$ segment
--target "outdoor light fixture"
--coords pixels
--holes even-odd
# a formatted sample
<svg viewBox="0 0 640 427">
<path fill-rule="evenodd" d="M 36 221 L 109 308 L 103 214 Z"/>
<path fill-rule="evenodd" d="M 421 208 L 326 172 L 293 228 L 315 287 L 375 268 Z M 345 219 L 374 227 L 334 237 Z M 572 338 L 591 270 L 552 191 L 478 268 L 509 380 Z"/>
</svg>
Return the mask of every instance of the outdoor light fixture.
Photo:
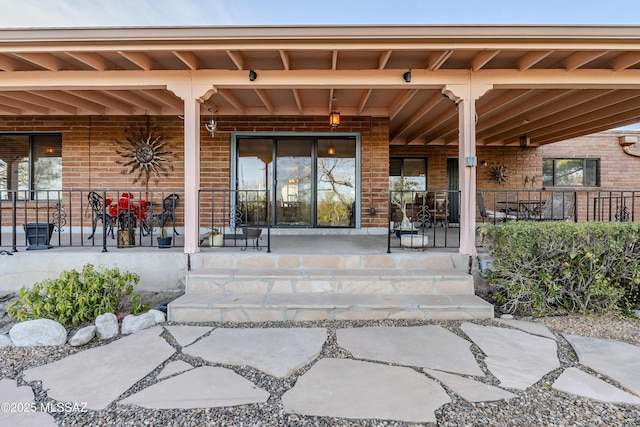
<svg viewBox="0 0 640 427">
<path fill-rule="evenodd" d="M 335 151 L 336 152 L 334 147 L 333 146 L 329 146 L 327 151 L 328 155 L 332 156 L 335 155 Z"/>
<path fill-rule="evenodd" d="M 250 70 L 249 73 L 249 80 L 251 81 L 255 81 L 257 77 L 257 73 L 253 70 Z"/>
<path fill-rule="evenodd" d="M 336 128 L 336 127 L 340 126 L 340 113 L 335 111 L 332 111 L 329 116 L 329 123 L 332 128 Z"/>
<path fill-rule="evenodd" d="M 411 69 L 403 74 L 403 77 L 404 81 L 408 83 L 411 82 Z"/>
<path fill-rule="evenodd" d="M 520 146 L 524 148 L 528 148 L 530 145 L 530 137 L 526 135 L 523 135 L 519 137 Z"/>
<path fill-rule="evenodd" d="M 217 114 L 217 110 L 213 110 L 212 108 L 208 108 L 208 110 L 211 114 L 211 118 L 209 122 L 204 125 L 206 130 L 210 133 L 212 137 L 214 137 L 216 129 L 217 129 L 217 119 L 216 121 Z"/>
</svg>

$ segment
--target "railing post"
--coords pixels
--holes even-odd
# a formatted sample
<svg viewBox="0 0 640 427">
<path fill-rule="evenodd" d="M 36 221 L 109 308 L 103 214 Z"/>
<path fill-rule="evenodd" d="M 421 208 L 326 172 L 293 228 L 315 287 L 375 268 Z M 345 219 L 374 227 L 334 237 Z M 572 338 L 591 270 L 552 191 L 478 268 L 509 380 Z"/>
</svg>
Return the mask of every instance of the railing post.
<svg viewBox="0 0 640 427">
<path fill-rule="evenodd" d="M 12 252 L 17 252 L 17 229 L 16 231 L 17 223 L 17 192 L 13 192 L 12 203 Z"/>
</svg>

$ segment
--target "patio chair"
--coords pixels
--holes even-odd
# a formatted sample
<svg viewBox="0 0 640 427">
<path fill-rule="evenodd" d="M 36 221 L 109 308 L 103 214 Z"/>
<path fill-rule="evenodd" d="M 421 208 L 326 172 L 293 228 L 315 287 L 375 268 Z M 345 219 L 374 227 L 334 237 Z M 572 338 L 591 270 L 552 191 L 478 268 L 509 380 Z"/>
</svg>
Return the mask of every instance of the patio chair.
<svg viewBox="0 0 640 427">
<path fill-rule="evenodd" d="M 505 212 L 496 211 L 492 210 L 487 210 L 485 206 L 485 202 L 484 195 L 481 191 L 477 195 L 477 201 L 482 219 L 483 221 L 488 220 L 493 223 L 499 222 L 514 221 L 517 219 L 516 215 L 512 215 Z"/>
<path fill-rule="evenodd" d="M 179 235 L 175 227 L 175 212 L 179 202 L 179 197 L 176 193 L 172 193 L 163 199 L 162 206 L 162 213 L 154 214 L 152 220 L 153 223 L 157 223 L 163 229 L 168 219 L 171 219 L 173 227 L 173 232 L 175 235 Z"/>
<path fill-rule="evenodd" d="M 102 221 L 106 226 L 106 233 L 111 234 L 111 238 L 115 238 L 114 233 L 114 227 L 116 226 L 117 218 L 109 214 L 105 207 L 104 202 L 104 198 L 96 192 L 90 191 L 87 196 L 88 202 L 92 210 L 93 219 L 92 222 L 92 232 L 88 239 L 93 239 L 97 226 L 97 221 Z"/>
<path fill-rule="evenodd" d="M 571 192 L 552 192 L 548 197 L 545 203 L 540 216 L 540 220 L 569 220 L 573 214 L 575 203 L 575 193 Z"/>
</svg>

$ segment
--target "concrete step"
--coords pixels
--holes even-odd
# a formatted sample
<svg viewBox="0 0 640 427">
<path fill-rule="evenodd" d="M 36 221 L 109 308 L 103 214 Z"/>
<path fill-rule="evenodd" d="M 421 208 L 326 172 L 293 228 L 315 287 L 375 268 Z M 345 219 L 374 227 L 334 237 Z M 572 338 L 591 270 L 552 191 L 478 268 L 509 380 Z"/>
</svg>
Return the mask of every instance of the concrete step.
<svg viewBox="0 0 640 427">
<path fill-rule="evenodd" d="M 475 290 L 472 275 L 452 270 L 433 270 L 414 268 L 395 269 L 385 268 L 336 269 L 332 268 L 303 268 L 204 268 L 188 273 L 186 280 L 186 293 L 308 293 L 327 292 L 341 294 L 384 294 L 473 295 Z"/>
<path fill-rule="evenodd" d="M 278 321 L 347 320 L 394 319 L 484 319 L 493 317 L 493 305 L 474 295 L 441 295 L 407 294 L 390 295 L 380 294 L 300 293 L 231 293 L 226 294 L 196 293 L 188 293 L 168 304 L 168 320 L 175 322 L 253 322 Z"/>
</svg>

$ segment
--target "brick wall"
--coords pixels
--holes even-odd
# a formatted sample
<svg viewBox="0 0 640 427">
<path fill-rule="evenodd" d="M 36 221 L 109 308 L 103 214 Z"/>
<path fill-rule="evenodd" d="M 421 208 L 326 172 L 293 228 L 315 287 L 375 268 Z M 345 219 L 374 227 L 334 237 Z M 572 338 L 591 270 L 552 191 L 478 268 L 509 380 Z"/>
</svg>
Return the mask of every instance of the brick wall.
<svg viewBox="0 0 640 427">
<path fill-rule="evenodd" d="M 118 116 L 66 117 L 32 117 L 10 116 L 0 118 L 0 132 L 61 132 L 63 137 L 63 190 L 76 190 L 126 189 L 137 194 L 144 191 L 179 190 L 183 188 L 184 162 L 183 121 L 175 116 L 128 117 Z M 201 189 L 228 189 L 230 185 L 230 132 L 307 132 L 327 132 L 329 128 L 326 117 L 220 117 L 214 139 L 201 125 Z M 387 210 L 388 164 L 388 118 L 343 117 L 339 132 L 357 132 L 361 134 L 362 163 L 361 167 L 362 227 L 385 227 Z M 130 168 L 118 163 L 124 158 L 115 152 L 123 149 L 116 141 L 126 142 L 130 123 L 137 127 L 145 127 L 148 119 L 150 128 L 158 127 L 160 133 L 169 138 L 168 144 L 176 155 L 161 165 L 173 167 L 168 176 L 150 180 L 147 187 L 141 182 L 133 183 L 137 173 L 129 173 Z M 376 207 L 377 215 L 369 215 L 369 207 Z M 202 124 L 207 121 L 209 117 L 202 117 Z"/>
<path fill-rule="evenodd" d="M 477 171 L 477 188 L 490 191 L 517 190 L 542 190 L 542 159 L 547 158 L 591 158 L 600 159 L 600 187 L 580 187 L 579 190 L 589 191 L 610 190 L 640 190 L 640 158 L 625 154 L 618 142 L 618 136 L 638 134 L 633 132 L 610 131 L 586 136 L 538 147 L 523 148 L 519 147 L 477 147 L 478 166 Z M 390 156 L 394 157 L 413 156 L 426 157 L 428 161 L 428 179 L 427 184 L 429 190 L 446 190 L 446 157 L 458 157 L 458 146 L 390 146 Z M 505 165 L 510 175 L 506 182 L 500 184 L 491 178 L 491 167 Z M 586 205 L 582 203 L 582 216 L 586 215 Z"/>
</svg>

